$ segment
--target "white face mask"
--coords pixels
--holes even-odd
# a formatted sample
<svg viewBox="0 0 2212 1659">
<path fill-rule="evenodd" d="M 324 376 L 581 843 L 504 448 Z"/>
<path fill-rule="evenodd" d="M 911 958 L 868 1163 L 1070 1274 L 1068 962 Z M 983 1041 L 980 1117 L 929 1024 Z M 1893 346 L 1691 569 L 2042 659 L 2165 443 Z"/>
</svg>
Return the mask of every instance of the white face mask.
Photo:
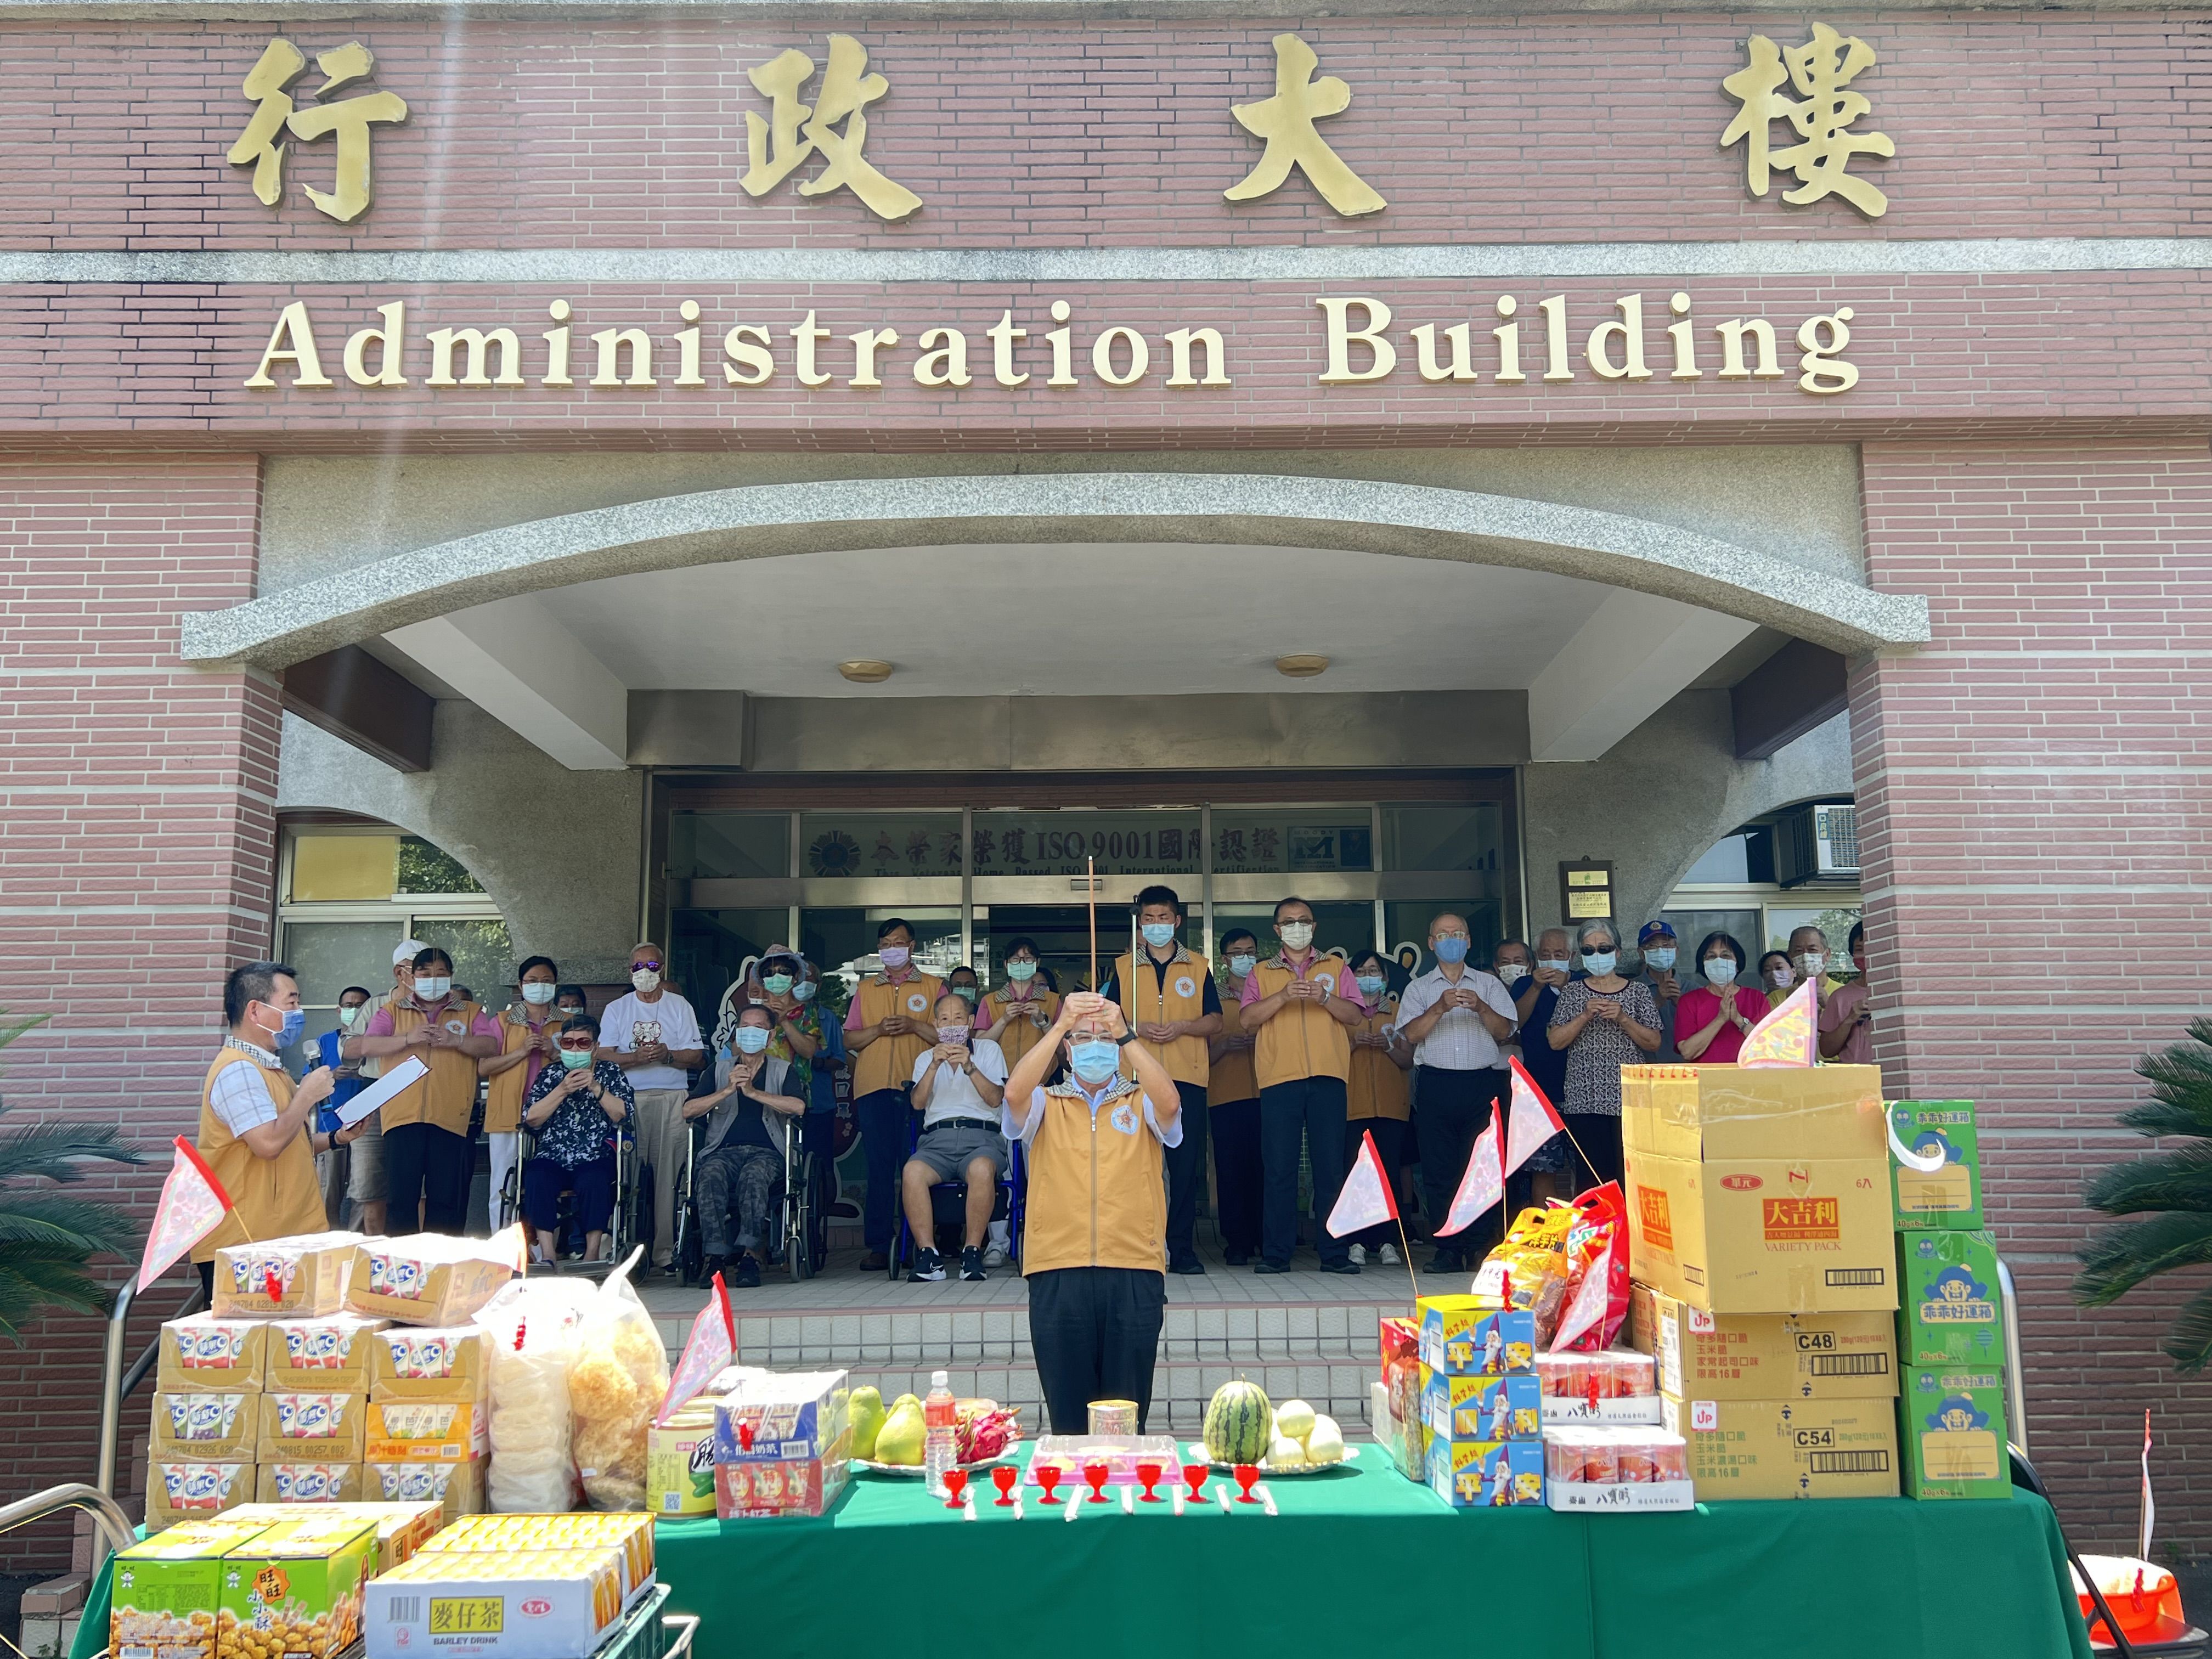
<svg viewBox="0 0 2212 1659">
<path fill-rule="evenodd" d="M 1703 966 L 1704 975 L 1713 984 L 1726 985 L 1731 983 L 1737 975 L 1738 964 L 1733 958 L 1724 957 L 1709 959 Z"/>
<path fill-rule="evenodd" d="M 1772 985 L 1778 988 L 1786 988 L 1792 983 L 1792 974 L 1787 966 L 1777 966 L 1769 971 L 1768 976 Z"/>
<path fill-rule="evenodd" d="M 630 977 L 634 988 L 639 992 L 649 994 L 656 990 L 661 983 L 661 975 L 658 971 L 644 969 L 637 969 L 631 973 Z"/>
<path fill-rule="evenodd" d="M 1531 971 L 1527 965 L 1517 963 L 1500 963 L 1496 969 L 1496 975 L 1504 984 L 1512 985 L 1528 976 Z"/>
<path fill-rule="evenodd" d="M 1284 945 L 1292 951 L 1303 951 L 1310 945 L 1314 936 L 1315 926 L 1311 921 L 1292 921 L 1281 924 L 1277 930 Z"/>
<path fill-rule="evenodd" d="M 417 975 L 414 981 L 414 992 L 418 1001 L 434 1002 L 443 999 L 451 988 L 452 981 L 450 976 L 430 976 Z"/>
<path fill-rule="evenodd" d="M 520 988 L 522 998 L 525 1001 L 532 1005 L 541 1006 L 553 1001 L 557 988 L 554 983 L 540 981 L 523 982 Z"/>
<path fill-rule="evenodd" d="M 1805 978 L 1809 979 L 1818 976 L 1824 971 L 1826 963 L 1826 953 L 1808 951 L 1800 954 L 1796 959 L 1799 970 Z"/>
</svg>

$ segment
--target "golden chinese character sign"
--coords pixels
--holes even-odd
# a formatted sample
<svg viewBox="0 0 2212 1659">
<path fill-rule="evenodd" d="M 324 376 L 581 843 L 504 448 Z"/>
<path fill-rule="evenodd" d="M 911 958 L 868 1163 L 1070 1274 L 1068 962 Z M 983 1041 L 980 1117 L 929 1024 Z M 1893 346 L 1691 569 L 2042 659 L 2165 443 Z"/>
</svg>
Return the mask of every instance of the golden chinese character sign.
<svg viewBox="0 0 2212 1659">
<path fill-rule="evenodd" d="M 1893 156 L 1893 142 L 1881 131 L 1851 132 L 1853 123 L 1871 112 L 1871 100 L 1849 87 L 1856 76 L 1879 62 L 1875 52 L 1863 39 L 1842 36 L 1826 24 L 1815 22 L 1811 40 L 1784 52 L 1765 35 L 1753 35 L 1747 44 L 1750 64 L 1722 81 L 1723 88 L 1742 105 L 1720 139 L 1723 149 L 1741 141 L 1746 145 L 1748 187 L 1763 198 L 1769 189 L 1771 167 L 1790 172 L 1800 180 L 1800 188 L 1784 192 L 1783 201 L 1802 206 L 1838 194 L 1871 218 L 1887 212 L 1887 196 L 1872 183 L 1847 171 L 1856 155 Z M 1770 150 L 1770 125 L 1786 119 L 1802 142 Z M 1801 101 L 1781 95 L 1785 81 L 1802 95 Z"/>
<path fill-rule="evenodd" d="M 315 209 L 341 223 L 349 223 L 365 213 L 372 201 L 372 126 L 404 122 L 410 111 L 400 96 L 386 90 L 336 99 L 333 95 L 374 75 L 374 55 L 357 40 L 321 53 L 315 61 L 325 79 L 313 93 L 317 102 L 302 110 L 288 90 L 306 70 L 307 58 L 293 42 L 282 37 L 272 40 L 241 85 L 244 94 L 257 108 L 226 157 L 232 165 L 253 167 L 252 187 L 258 200 L 273 207 L 283 200 L 286 134 L 304 143 L 336 136 L 335 181 L 329 193 L 306 185 L 306 193 Z"/>
<path fill-rule="evenodd" d="M 1253 200 L 1270 194 L 1285 183 L 1293 167 L 1301 171 L 1332 209 L 1343 216 L 1361 216 L 1382 210 L 1388 203 L 1341 160 L 1318 132 L 1316 120 L 1343 112 L 1352 97 L 1346 81 L 1334 76 L 1313 78 L 1319 62 L 1316 52 L 1297 35 L 1286 33 L 1274 37 L 1275 88 L 1273 97 L 1231 108 L 1236 121 L 1266 144 L 1261 159 L 1246 178 L 1223 192 L 1231 201 Z"/>
<path fill-rule="evenodd" d="M 884 75 L 866 73 L 866 49 L 851 36 L 832 33 L 823 87 L 812 106 L 799 101 L 800 91 L 817 71 L 814 61 L 794 48 L 747 72 L 750 82 L 772 103 L 769 118 L 747 112 L 749 167 L 739 182 L 747 193 L 757 198 L 773 189 L 818 153 L 825 164 L 817 175 L 798 185 L 799 194 L 811 197 L 848 188 L 878 217 L 894 222 L 906 218 L 923 205 L 921 198 L 878 171 L 861 155 L 867 131 L 864 106 L 884 97 L 890 87 Z"/>
</svg>

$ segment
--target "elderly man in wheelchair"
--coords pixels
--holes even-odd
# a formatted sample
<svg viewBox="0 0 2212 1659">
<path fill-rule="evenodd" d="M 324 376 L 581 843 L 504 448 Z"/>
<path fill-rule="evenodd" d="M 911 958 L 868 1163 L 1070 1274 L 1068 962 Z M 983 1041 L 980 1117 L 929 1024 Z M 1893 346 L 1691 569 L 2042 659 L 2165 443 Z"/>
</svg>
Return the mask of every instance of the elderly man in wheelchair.
<svg viewBox="0 0 2212 1659">
<path fill-rule="evenodd" d="M 947 991 L 934 1006 L 937 1044 L 915 1059 L 911 1105 L 924 1115 L 921 1136 L 902 1176 L 903 1204 L 917 1249 L 908 1282 L 938 1282 L 946 1279 L 946 1269 L 937 1250 L 933 1187 L 940 1182 L 965 1182 L 966 1200 L 960 1278 L 968 1281 L 984 1280 L 983 1243 L 1011 1152 L 999 1124 L 1007 1066 L 998 1044 L 975 1035 L 970 1006 L 962 996 Z"/>
<path fill-rule="evenodd" d="M 777 1018 L 767 1006 L 754 1003 L 738 1012 L 726 1079 L 717 1091 L 689 1100 L 683 1109 L 686 1119 L 704 1121 L 698 1133 L 691 1181 L 704 1255 L 702 1273 L 708 1278 L 736 1261 L 732 1285 L 756 1288 L 763 1281 L 758 1252 L 770 1237 L 773 1202 L 786 1169 L 787 1141 L 805 1115 L 808 1103 L 798 1095 L 784 1092 L 790 1071 L 788 1061 L 765 1054 Z"/>
</svg>

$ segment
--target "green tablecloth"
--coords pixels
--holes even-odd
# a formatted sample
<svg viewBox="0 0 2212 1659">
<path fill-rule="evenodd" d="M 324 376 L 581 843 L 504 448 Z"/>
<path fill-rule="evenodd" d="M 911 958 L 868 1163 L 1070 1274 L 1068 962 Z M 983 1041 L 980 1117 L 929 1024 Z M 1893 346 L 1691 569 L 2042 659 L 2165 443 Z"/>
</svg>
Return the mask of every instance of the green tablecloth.
<svg viewBox="0 0 2212 1659">
<path fill-rule="evenodd" d="M 1453 1510 L 1386 1468 L 1370 1445 L 1359 1465 L 1324 1478 L 1274 1482 L 1280 1514 L 1094 1510 L 1071 1523 L 1033 1504 L 1021 1523 L 985 1501 L 972 1525 L 927 1499 L 918 1481 L 857 1475 L 830 1515 L 817 1520 L 662 1522 L 657 1532 L 660 1577 L 673 1588 L 669 1610 L 702 1615 L 702 1659 L 767 1659 L 887 1644 L 904 1659 L 1120 1658 L 1161 1639 L 1223 1656 L 1510 1653 L 1528 1659 L 2089 1659 L 2054 1516 L 2044 1501 L 2021 1492 L 2008 1502 L 1917 1503 L 1903 1499 L 1717 1504 L 1679 1515 L 1576 1516 L 1534 1509 Z M 88 1659 L 105 1644 L 109 1584 L 103 1572 L 88 1600 L 72 1659 Z"/>
</svg>

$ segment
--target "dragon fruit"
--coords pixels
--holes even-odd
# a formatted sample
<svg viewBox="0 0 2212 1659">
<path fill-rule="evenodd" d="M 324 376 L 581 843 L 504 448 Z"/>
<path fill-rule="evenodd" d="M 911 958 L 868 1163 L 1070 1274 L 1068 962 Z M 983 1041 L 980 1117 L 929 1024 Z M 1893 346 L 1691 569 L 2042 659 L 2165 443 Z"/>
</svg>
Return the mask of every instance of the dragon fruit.
<svg viewBox="0 0 2212 1659">
<path fill-rule="evenodd" d="M 957 1421 L 957 1457 L 964 1464 L 999 1457 L 1020 1437 L 1017 1409 L 1000 1408 L 992 1402 L 977 1402 L 984 1408 L 972 1413 L 963 1412 Z"/>
</svg>

